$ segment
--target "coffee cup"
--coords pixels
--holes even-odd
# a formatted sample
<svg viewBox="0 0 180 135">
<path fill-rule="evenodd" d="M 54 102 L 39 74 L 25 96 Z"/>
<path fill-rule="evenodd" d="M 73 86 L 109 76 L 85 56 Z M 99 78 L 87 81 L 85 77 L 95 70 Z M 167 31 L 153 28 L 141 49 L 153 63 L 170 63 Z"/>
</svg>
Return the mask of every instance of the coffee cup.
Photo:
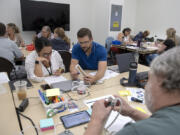
<svg viewBox="0 0 180 135">
<path fill-rule="evenodd" d="M 26 92 L 27 88 L 27 82 L 25 81 L 20 81 L 22 80 L 14 82 L 14 84 L 17 94 L 19 100 L 22 100 L 26 98 L 27 96 Z"/>
</svg>

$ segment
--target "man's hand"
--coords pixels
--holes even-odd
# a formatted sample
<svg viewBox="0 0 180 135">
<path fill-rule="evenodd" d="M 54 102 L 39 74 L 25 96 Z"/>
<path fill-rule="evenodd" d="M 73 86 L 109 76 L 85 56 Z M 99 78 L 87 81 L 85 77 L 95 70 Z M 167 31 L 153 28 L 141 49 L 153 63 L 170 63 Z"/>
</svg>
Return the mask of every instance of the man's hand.
<svg viewBox="0 0 180 135">
<path fill-rule="evenodd" d="M 78 71 L 75 69 L 73 71 L 72 69 L 70 73 L 73 80 L 77 80 L 79 75 Z"/>
<path fill-rule="evenodd" d="M 113 108 L 114 111 L 118 111 L 119 112 L 120 111 L 121 114 L 125 116 L 130 116 L 133 112 L 134 111 L 134 108 L 131 107 L 123 98 L 120 97 L 115 95 L 114 94 L 115 98 L 120 98 L 122 102 L 122 104 L 120 106 L 116 106 Z M 121 111 L 120 110 L 121 110 Z"/>
<path fill-rule="evenodd" d="M 97 122 L 98 123 L 105 124 L 106 121 L 112 109 L 111 106 L 110 106 L 106 108 L 104 102 L 105 104 L 105 100 L 98 100 L 100 101 L 96 101 L 93 105 L 93 108 L 91 118 L 91 120 Z"/>
<path fill-rule="evenodd" d="M 84 134 L 85 135 L 98 135 L 102 134 L 103 129 L 106 121 L 108 117 L 109 116 L 112 109 L 111 106 L 110 106 L 106 108 L 104 102 L 105 104 L 105 100 L 98 100 L 100 101 L 96 101 L 93 105 L 93 108 L 90 123 L 89 121 L 88 127 Z"/>
<path fill-rule="evenodd" d="M 84 82 L 88 84 L 89 82 L 91 84 L 95 82 L 96 80 L 95 76 L 93 76 L 89 74 L 87 74 L 89 75 L 84 77 Z"/>
</svg>

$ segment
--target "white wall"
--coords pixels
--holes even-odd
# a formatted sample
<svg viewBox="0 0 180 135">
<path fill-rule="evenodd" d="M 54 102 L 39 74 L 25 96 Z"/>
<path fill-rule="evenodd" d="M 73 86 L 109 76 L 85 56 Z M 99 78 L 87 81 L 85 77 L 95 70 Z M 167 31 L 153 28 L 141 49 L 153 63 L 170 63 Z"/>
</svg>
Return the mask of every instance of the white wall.
<svg viewBox="0 0 180 135">
<path fill-rule="evenodd" d="M 22 26 L 21 18 L 20 7 L 20 0 L 0 0 L 0 22 L 3 22 L 5 24 L 12 22 L 13 23 L 17 24 L 17 25 L 20 29 L 21 31 L 22 29 L 21 30 Z M 25 42 L 27 43 L 30 43 L 32 39 L 32 35 L 36 32 L 23 32 L 22 35 L 25 40 L 26 38 Z"/>
<path fill-rule="evenodd" d="M 59 3 L 66 3 L 70 4 L 70 31 L 65 33 L 70 37 L 72 43 L 73 42 L 77 42 L 76 32 L 82 27 L 87 27 L 91 29 L 93 34 L 94 40 L 95 41 L 99 42 L 100 44 L 104 45 L 106 37 L 110 35 L 112 35 L 116 38 L 118 32 L 110 32 L 110 13 L 111 9 L 110 8 L 112 3 L 115 4 L 123 4 L 124 2 L 123 10 L 122 21 L 122 29 L 127 26 L 128 26 L 133 29 L 135 22 L 134 24 L 135 18 L 136 0 L 124 0 L 112 0 L 50 0 L 48 1 Z M 6 24 L 10 22 L 11 22 L 15 23 L 22 31 L 21 13 L 20 4 L 20 0 L 0 0 L 0 21 Z M 32 35 L 36 33 L 34 32 L 22 32 L 22 35 L 26 43 L 27 44 L 31 43 L 32 39 Z M 49 0 L 45 0 L 43 1 L 47 1 Z"/>
<path fill-rule="evenodd" d="M 130 33 L 134 34 L 135 32 L 134 30 L 135 28 L 137 13 L 136 14 L 137 9 L 137 0 L 124 0 L 123 14 L 122 17 L 122 29 L 128 27 L 132 29 L 132 32 Z"/>
<path fill-rule="evenodd" d="M 107 35 L 114 37 L 116 39 L 119 32 L 119 31 L 114 32 L 110 31 L 110 21 L 111 9 L 111 5 L 113 4 L 118 5 L 122 5 L 122 16 L 121 31 L 125 28 L 128 27 L 132 29 L 132 34 L 134 34 L 134 31 L 133 31 L 135 28 L 136 16 L 136 12 L 137 4 L 136 6 L 137 0 L 111 0 L 109 6 L 109 19 L 108 30 L 109 34 Z"/>
<path fill-rule="evenodd" d="M 50 0 L 48 1 L 59 3 L 66 3 L 70 4 L 70 31 L 65 33 L 70 37 L 72 43 L 73 42 L 77 42 L 76 34 L 78 30 L 82 27 L 87 27 L 91 29 L 92 29 L 92 17 L 91 8 L 92 2 L 88 0 Z M 0 0 L 0 21 L 6 24 L 11 22 L 15 23 L 22 31 L 21 13 L 20 4 L 20 0 Z M 26 43 L 27 44 L 31 43 L 32 39 L 32 35 L 36 33 L 34 32 L 22 32 L 22 35 Z M 43 1 L 47 1 L 49 0 L 45 0 Z M 10 3 L 12 4 L 9 4 Z"/>
<path fill-rule="evenodd" d="M 108 29 L 109 13 L 109 1 L 105 0 L 91 0 L 92 2 L 92 22 L 93 30 L 92 28 L 93 37 L 94 41 L 95 41 L 101 44 L 101 45 L 105 45 L 105 40 L 108 35 Z"/>
<path fill-rule="evenodd" d="M 150 30 L 151 34 L 150 36 L 154 36 L 156 35 L 161 38 L 165 38 L 166 37 L 165 34 L 166 29 L 170 27 L 174 27 L 177 31 L 178 34 L 180 34 L 180 16 L 179 12 L 180 12 L 179 8 L 180 2 L 179 0 L 137 0 L 137 11 L 135 31 L 138 32 L 138 31 L 147 29 Z"/>
</svg>

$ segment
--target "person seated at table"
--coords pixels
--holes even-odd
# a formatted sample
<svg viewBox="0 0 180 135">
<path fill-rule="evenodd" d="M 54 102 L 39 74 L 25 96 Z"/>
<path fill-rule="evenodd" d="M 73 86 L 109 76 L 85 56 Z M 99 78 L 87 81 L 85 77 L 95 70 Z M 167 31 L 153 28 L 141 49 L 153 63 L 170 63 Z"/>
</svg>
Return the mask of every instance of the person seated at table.
<svg viewBox="0 0 180 135">
<path fill-rule="evenodd" d="M 53 33 L 51 32 L 51 28 L 48 26 L 43 26 L 41 31 L 40 34 L 39 32 L 37 36 L 38 38 L 43 37 L 47 38 L 49 40 L 53 39 L 54 37 Z"/>
<path fill-rule="evenodd" d="M 13 23 L 8 23 L 7 26 L 7 35 L 9 39 L 15 42 L 18 46 L 19 47 L 24 47 L 25 45 L 24 41 L 21 36 L 19 28 Z"/>
<path fill-rule="evenodd" d="M 133 41 L 137 41 L 135 42 L 141 41 L 139 42 L 145 41 L 145 37 L 146 39 L 149 35 L 151 33 L 147 30 L 143 31 L 145 32 L 140 32 L 134 37 Z"/>
<path fill-rule="evenodd" d="M 63 28 L 59 27 L 55 29 L 54 32 L 54 39 L 53 39 L 50 41 L 52 45 L 52 48 L 55 50 L 62 50 L 69 51 L 70 47 L 70 42 L 69 38 L 65 35 L 65 32 Z"/>
<path fill-rule="evenodd" d="M 145 88 L 145 103 L 147 107 L 152 114 L 153 115 L 149 115 L 137 110 L 130 105 L 121 97 L 116 97 L 121 99 L 122 103 L 120 106 L 110 107 L 105 107 L 105 100 L 100 100 L 94 103 L 92 112 L 91 119 L 85 132 L 84 135 L 98 135 L 102 134 L 103 129 L 106 123 L 108 117 L 112 110 L 116 111 L 122 115 L 127 116 L 131 118 L 137 122 L 135 123 L 130 123 L 126 125 L 115 134 L 118 135 L 177 135 L 180 131 L 180 69 L 180 47 L 176 47 L 164 53 L 158 57 L 153 61 L 151 65 L 151 69 L 149 73 L 149 78 L 147 84 Z M 121 123 L 121 121 L 118 122 Z"/>
<path fill-rule="evenodd" d="M 2 57 L 8 60 L 15 66 L 15 61 L 13 60 L 18 59 L 24 59 L 24 56 L 19 48 L 18 48 L 17 44 L 13 41 L 9 40 L 6 36 L 6 28 L 5 24 L 4 24 L 0 22 L 0 57 Z"/>
<path fill-rule="evenodd" d="M 35 41 L 35 51 L 34 51 L 27 56 L 25 63 L 25 67 L 27 72 L 28 78 L 32 80 L 37 82 L 41 82 L 44 78 L 43 77 L 51 75 L 55 75 L 57 76 L 61 75 L 65 68 L 64 67 L 63 61 L 61 57 L 57 51 L 53 50 L 51 45 L 48 39 L 43 37 L 39 38 L 36 38 Z"/>
<path fill-rule="evenodd" d="M 176 33 L 175 29 L 171 28 L 170 28 L 166 30 L 166 33 L 167 37 L 165 41 L 157 45 L 158 49 L 157 52 L 157 54 L 150 54 L 146 56 L 146 61 L 149 66 L 151 62 L 151 61 L 160 54 L 176 46 L 175 33 Z"/>
<path fill-rule="evenodd" d="M 78 32 L 77 34 L 78 42 L 77 44 L 73 46 L 72 52 L 72 56 L 70 68 L 70 72 L 73 80 L 78 78 L 78 72 L 75 68 L 75 67 L 78 63 L 83 69 L 96 70 L 97 70 L 97 72 L 95 76 L 93 76 L 89 74 L 87 74 L 89 75 L 84 77 L 84 81 L 88 83 L 95 83 L 95 82 L 103 77 L 106 70 L 107 64 L 107 56 L 106 49 L 101 45 L 93 41 L 93 38 L 91 32 L 88 28 L 81 28 Z"/>
<path fill-rule="evenodd" d="M 132 43 L 131 34 L 130 36 L 131 32 L 131 29 L 130 28 L 126 28 L 124 29 L 123 29 L 122 33 L 119 33 L 118 36 L 118 40 L 124 43 L 125 45 L 130 44 Z"/>
<path fill-rule="evenodd" d="M 176 36 L 176 30 L 173 28 L 168 28 L 166 31 L 167 39 L 172 39 L 170 40 L 174 41 L 176 46 L 180 45 L 180 38 L 177 34 Z"/>
</svg>

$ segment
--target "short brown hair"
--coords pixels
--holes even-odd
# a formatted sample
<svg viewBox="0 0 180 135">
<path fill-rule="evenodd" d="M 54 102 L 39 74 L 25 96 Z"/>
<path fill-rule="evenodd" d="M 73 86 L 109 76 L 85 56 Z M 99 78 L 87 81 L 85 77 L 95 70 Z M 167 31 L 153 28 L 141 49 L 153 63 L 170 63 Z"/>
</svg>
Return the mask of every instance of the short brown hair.
<svg viewBox="0 0 180 135">
<path fill-rule="evenodd" d="M 87 28 L 82 28 L 78 31 L 77 36 L 79 38 L 83 38 L 81 37 L 87 36 L 91 39 L 92 39 L 92 35 L 91 31 Z"/>
<path fill-rule="evenodd" d="M 19 28 L 15 25 L 17 24 L 12 23 L 8 23 L 7 26 L 12 28 L 13 29 L 15 33 L 20 33 Z"/>
<path fill-rule="evenodd" d="M 6 28 L 5 24 L 4 24 L 0 22 L 0 36 L 4 36 L 6 32 Z"/>
</svg>

